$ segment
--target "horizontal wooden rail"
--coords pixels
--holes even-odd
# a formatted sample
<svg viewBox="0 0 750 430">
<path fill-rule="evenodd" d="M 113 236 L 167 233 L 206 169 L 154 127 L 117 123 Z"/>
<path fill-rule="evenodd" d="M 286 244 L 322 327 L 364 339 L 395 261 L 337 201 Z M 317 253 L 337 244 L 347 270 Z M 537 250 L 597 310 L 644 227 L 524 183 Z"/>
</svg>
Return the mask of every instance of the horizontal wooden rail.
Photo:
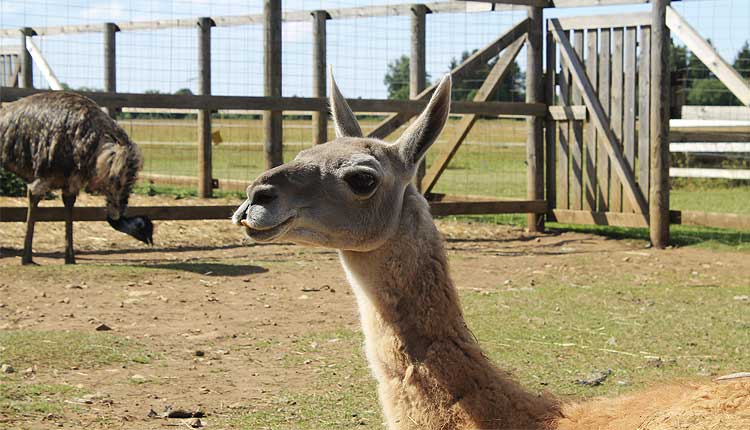
<svg viewBox="0 0 750 430">
<path fill-rule="evenodd" d="M 679 143 L 670 143 L 670 152 L 681 153 L 750 153 L 750 142 L 695 142 Z"/>
<path fill-rule="evenodd" d="M 706 168 L 669 168 L 669 177 L 700 178 L 727 179 L 746 180 L 750 180 L 750 170 L 744 169 L 728 169 Z"/>
<path fill-rule="evenodd" d="M 648 224 L 639 215 L 631 213 L 609 212 L 595 212 L 580 210 L 570 210 L 554 209 L 553 214 L 555 222 L 570 224 L 588 224 L 634 228 L 647 228 Z M 671 210 L 670 215 L 670 224 L 685 225 L 743 230 L 750 230 L 750 215 L 742 214 L 719 213 Z"/>
<path fill-rule="evenodd" d="M 578 30 L 603 28 L 624 27 L 651 26 L 651 16 L 650 12 L 639 12 L 637 13 L 609 14 L 560 17 L 558 19 L 563 30 Z"/>
<path fill-rule="evenodd" d="M 544 213 L 546 209 L 546 202 L 542 200 L 523 200 L 515 201 L 502 201 L 435 202 L 430 202 L 431 213 L 436 216 L 517 213 Z M 231 216 L 241 202 L 238 198 L 238 205 L 161 206 L 132 206 L 128 208 L 128 215 L 132 216 L 139 215 L 147 216 L 154 220 L 225 220 L 229 221 Z M 74 207 L 74 221 L 104 221 L 106 217 L 106 207 Z M 36 213 L 37 221 L 44 222 L 61 221 L 65 220 L 63 207 L 39 207 Z M 26 220 L 27 209 L 23 207 L 0 207 L 0 222 L 22 222 Z"/>
<path fill-rule="evenodd" d="M 328 110 L 328 102 L 327 98 L 301 97 L 274 97 L 150 94 L 90 92 L 78 92 L 92 99 L 103 107 L 112 108 L 135 107 L 146 108 L 225 110 L 267 110 L 290 111 L 313 111 L 324 112 Z M 547 106 L 542 103 L 452 101 L 450 113 L 457 114 L 547 116 Z M 426 107 L 428 100 L 349 99 L 348 102 L 354 112 L 398 112 L 419 113 Z M 0 102 L 11 102 L 32 94 L 48 91 L 35 89 L 22 88 L 0 87 Z"/>
</svg>

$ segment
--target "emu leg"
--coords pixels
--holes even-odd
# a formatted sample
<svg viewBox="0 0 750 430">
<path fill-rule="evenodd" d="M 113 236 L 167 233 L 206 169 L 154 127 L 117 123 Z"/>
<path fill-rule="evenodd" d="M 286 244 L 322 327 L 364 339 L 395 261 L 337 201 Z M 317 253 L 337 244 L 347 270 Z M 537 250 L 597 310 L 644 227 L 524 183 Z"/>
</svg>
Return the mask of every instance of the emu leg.
<svg viewBox="0 0 750 430">
<path fill-rule="evenodd" d="M 65 260 L 65 264 L 75 264 L 75 259 L 73 243 L 73 209 L 77 196 L 76 194 L 63 194 L 62 198 L 65 208 L 65 229 L 66 239 Z"/>
<path fill-rule="evenodd" d="M 29 190 L 27 191 L 28 199 L 27 228 L 24 243 L 24 248 L 21 261 L 22 265 L 32 264 L 32 247 L 36 213 L 37 206 L 41 200 L 42 196 L 35 195 Z"/>
</svg>

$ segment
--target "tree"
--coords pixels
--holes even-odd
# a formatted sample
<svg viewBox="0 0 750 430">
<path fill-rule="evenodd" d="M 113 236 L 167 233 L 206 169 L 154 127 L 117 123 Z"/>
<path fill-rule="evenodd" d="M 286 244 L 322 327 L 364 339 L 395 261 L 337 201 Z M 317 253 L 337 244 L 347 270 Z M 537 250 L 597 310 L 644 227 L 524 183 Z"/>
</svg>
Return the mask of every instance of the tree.
<svg viewBox="0 0 750 430">
<path fill-rule="evenodd" d="M 387 73 L 384 78 L 384 83 L 387 87 L 389 99 L 405 100 L 409 99 L 409 84 L 410 64 L 409 57 L 402 55 L 401 57 L 389 63 Z"/>
<path fill-rule="evenodd" d="M 733 66 L 738 72 L 742 76 L 746 79 L 750 79 L 750 44 L 747 40 L 738 53 L 734 61 Z"/>
<path fill-rule="evenodd" d="M 525 89 L 524 85 L 525 75 L 520 69 L 518 64 L 515 60 L 510 66 L 504 79 L 501 83 L 498 89 L 489 100 L 492 101 L 519 101 L 525 99 Z M 460 82 L 454 83 L 452 97 L 456 100 L 472 100 L 479 89 L 499 59 L 496 57 L 489 61 L 487 65 L 482 65 L 477 68 L 471 73 L 467 74 Z M 460 61 L 452 59 L 450 65 L 451 70 L 454 69 L 477 50 L 471 52 L 467 51 L 462 52 Z"/>
<path fill-rule="evenodd" d="M 174 94 L 177 95 L 194 95 L 194 94 L 191 89 L 187 88 L 183 88 L 176 90 Z"/>
<path fill-rule="evenodd" d="M 714 78 L 712 79 L 701 79 L 694 82 L 687 95 L 687 105 L 725 106 L 738 105 L 739 103 L 735 96 L 730 92 L 722 82 Z"/>
</svg>

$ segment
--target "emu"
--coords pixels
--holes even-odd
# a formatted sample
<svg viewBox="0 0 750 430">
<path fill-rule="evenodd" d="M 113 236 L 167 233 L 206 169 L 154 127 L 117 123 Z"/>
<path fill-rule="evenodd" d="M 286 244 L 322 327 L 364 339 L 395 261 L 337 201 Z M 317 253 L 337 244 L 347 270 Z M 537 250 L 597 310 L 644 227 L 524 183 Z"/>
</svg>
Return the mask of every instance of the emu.
<svg viewBox="0 0 750 430">
<path fill-rule="evenodd" d="M 33 95 L 7 105 L 0 110 L 0 166 L 27 181 L 28 206 L 27 225 L 21 264 L 32 264 L 32 244 L 38 204 L 50 189 L 61 189 L 64 206 L 66 243 L 65 264 L 75 264 L 73 242 L 73 208 L 80 190 L 83 186 L 87 192 L 98 192 L 106 197 L 107 220 L 112 227 L 148 244 L 153 244 L 153 225 L 149 218 L 141 216 L 125 217 L 130 193 L 142 166 L 141 150 L 129 138 L 122 128 L 90 99 L 74 93 L 62 92 L 52 92 Z"/>
</svg>

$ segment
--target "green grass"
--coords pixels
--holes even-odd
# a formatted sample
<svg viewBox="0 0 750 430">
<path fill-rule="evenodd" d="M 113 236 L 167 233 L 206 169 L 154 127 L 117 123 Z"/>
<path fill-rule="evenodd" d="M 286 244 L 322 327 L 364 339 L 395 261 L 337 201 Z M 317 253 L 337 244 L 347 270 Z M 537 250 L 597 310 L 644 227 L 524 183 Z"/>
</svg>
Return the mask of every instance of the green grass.
<svg viewBox="0 0 750 430">
<path fill-rule="evenodd" d="M 10 330 L 0 332 L 0 363 L 8 363 L 18 370 L 34 366 L 41 368 L 55 368 L 59 369 L 75 367 L 84 368 L 90 368 L 113 363 L 126 363 L 130 362 L 145 363 L 151 361 L 151 356 L 144 348 L 132 341 L 110 333 L 71 331 L 49 331 Z"/>
<path fill-rule="evenodd" d="M 76 407 L 69 404 L 63 404 L 64 400 L 84 394 L 84 390 L 69 385 L 59 384 L 24 383 L 18 380 L 0 382 L 0 416 L 14 417 L 18 419 L 31 416 L 42 417 L 52 414 L 59 415 Z"/>
<path fill-rule="evenodd" d="M 555 270 L 544 274 L 536 275 L 534 286 L 498 285 L 483 293 L 461 290 L 461 298 L 468 324 L 491 359 L 502 368 L 510 370 L 529 390 L 551 392 L 563 399 L 582 398 L 623 394 L 665 381 L 676 381 L 738 371 L 750 368 L 750 356 L 745 353 L 750 340 L 750 323 L 746 319 L 747 305 L 732 298 L 747 293 L 746 285 L 723 283 L 715 287 L 689 285 L 669 275 L 645 284 L 628 277 L 611 280 L 582 275 L 570 283 L 561 283 Z M 362 350 L 362 335 L 360 331 L 338 330 L 307 335 L 294 343 L 294 350 L 277 363 L 300 373 L 313 373 L 312 382 L 299 391 L 283 390 L 264 404 L 253 404 L 248 410 L 226 419 L 233 429 L 346 429 L 351 428 L 380 429 L 382 420 L 376 394 L 376 385 L 368 369 Z M 614 373 L 599 387 L 588 387 L 575 384 L 575 380 L 587 377 L 592 371 L 612 369 Z M 264 349 L 280 348 L 280 341 L 262 343 Z M 597 255 L 579 257 L 590 266 Z M 313 367 L 312 371 L 299 371 L 304 365 Z M 662 360 L 660 366 L 654 365 L 654 356 Z M 313 359 L 308 365 L 303 364 L 305 359 Z"/>
</svg>

